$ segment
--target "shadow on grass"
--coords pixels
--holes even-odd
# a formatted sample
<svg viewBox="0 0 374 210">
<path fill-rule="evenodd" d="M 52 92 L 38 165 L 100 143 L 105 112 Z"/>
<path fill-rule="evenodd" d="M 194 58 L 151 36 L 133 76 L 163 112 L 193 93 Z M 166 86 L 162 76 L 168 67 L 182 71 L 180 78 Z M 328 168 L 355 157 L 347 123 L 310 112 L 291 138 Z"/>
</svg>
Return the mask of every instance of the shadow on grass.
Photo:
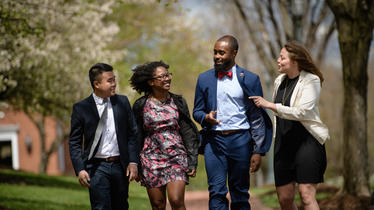
<svg viewBox="0 0 374 210">
<path fill-rule="evenodd" d="M 32 200 L 21 198 L 8 197 L 4 196 L 0 196 L 0 205 L 3 206 L 7 206 L 7 208 L 12 209 L 26 209 L 30 210 L 43 209 L 47 209 L 54 210 L 52 209 L 61 210 L 79 210 L 90 209 L 90 205 L 75 204 L 69 203 L 59 203 L 47 200 Z"/>
<path fill-rule="evenodd" d="M 35 174 L 24 172 L 0 169 L 0 183 L 16 184 L 23 185 L 21 184 L 28 185 L 45 186 L 58 187 L 76 190 L 86 190 L 80 186 L 76 180 L 72 181 L 70 179 L 66 178 L 66 179 L 56 176 L 52 176 Z"/>
</svg>

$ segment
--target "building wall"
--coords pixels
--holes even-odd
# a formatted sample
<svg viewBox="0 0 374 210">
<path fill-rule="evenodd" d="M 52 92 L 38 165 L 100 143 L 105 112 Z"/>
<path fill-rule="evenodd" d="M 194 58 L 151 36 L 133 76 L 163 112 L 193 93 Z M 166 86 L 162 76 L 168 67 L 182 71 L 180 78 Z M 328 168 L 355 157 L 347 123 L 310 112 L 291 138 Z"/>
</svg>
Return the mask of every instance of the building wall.
<svg viewBox="0 0 374 210">
<path fill-rule="evenodd" d="M 0 126 L 5 125 L 18 125 L 19 128 L 18 133 L 19 167 L 20 170 L 28 171 L 30 172 L 39 173 L 40 162 L 41 154 L 41 145 L 40 134 L 36 126 L 28 116 L 23 112 L 17 111 L 13 111 L 11 108 L 3 110 L 0 110 L 2 113 L 0 119 Z M 47 118 L 45 123 L 46 141 L 46 149 L 50 148 L 51 145 L 56 136 L 56 122 L 51 118 Z M 54 175 L 59 175 L 65 172 L 59 170 L 58 163 L 58 156 L 56 151 L 50 157 L 47 169 L 47 174 Z M 31 139 L 31 146 L 29 151 L 26 143 L 27 138 Z"/>
</svg>

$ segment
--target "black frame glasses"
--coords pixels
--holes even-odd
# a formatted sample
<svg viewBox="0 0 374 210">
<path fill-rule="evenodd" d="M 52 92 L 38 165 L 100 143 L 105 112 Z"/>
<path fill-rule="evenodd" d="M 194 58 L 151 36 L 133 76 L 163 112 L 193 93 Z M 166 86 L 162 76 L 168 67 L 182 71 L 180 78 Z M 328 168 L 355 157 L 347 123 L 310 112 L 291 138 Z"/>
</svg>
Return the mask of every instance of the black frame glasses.
<svg viewBox="0 0 374 210">
<path fill-rule="evenodd" d="M 168 72 L 170 73 L 164 74 L 166 75 L 162 75 L 155 77 L 151 78 L 153 79 L 162 80 L 171 79 L 172 77 L 172 73 Z"/>
</svg>

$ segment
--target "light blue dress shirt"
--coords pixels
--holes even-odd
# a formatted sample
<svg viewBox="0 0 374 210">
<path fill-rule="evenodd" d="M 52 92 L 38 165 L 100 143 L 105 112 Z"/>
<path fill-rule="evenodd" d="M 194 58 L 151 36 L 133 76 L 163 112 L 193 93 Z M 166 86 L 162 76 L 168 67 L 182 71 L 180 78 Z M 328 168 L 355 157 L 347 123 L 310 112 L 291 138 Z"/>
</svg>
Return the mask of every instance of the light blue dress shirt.
<svg viewBox="0 0 374 210">
<path fill-rule="evenodd" d="M 250 127 L 246 114 L 247 107 L 244 101 L 244 93 L 241 87 L 237 78 L 236 71 L 236 65 L 234 65 L 230 71 L 232 71 L 232 78 L 225 76 L 217 81 L 217 112 L 216 119 L 221 121 L 220 124 L 216 125 L 211 128 L 214 130 L 230 130 L 249 129 Z"/>
</svg>

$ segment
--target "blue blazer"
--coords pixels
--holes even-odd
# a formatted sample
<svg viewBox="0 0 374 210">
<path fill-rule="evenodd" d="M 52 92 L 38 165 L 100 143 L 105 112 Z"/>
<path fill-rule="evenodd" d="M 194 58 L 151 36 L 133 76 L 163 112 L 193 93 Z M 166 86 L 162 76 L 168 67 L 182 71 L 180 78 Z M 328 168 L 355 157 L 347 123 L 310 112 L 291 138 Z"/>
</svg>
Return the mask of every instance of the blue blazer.
<svg viewBox="0 0 374 210">
<path fill-rule="evenodd" d="M 265 137 L 257 138 L 251 138 L 254 140 L 253 149 L 253 154 L 265 154 L 270 148 L 272 140 L 273 128 L 272 123 L 270 118 L 264 109 L 256 107 L 253 102 L 254 101 L 247 98 L 250 96 L 263 96 L 262 88 L 259 76 L 236 65 L 236 72 L 237 78 L 244 92 L 245 102 L 248 106 L 247 115 L 250 125 L 250 130 L 252 137 L 261 135 Z M 203 131 L 208 131 L 211 126 L 204 122 L 205 115 L 211 111 L 217 109 L 217 74 L 214 68 L 199 75 L 196 87 L 193 114 L 194 119 L 201 124 Z M 251 121 L 251 113 L 257 112 L 259 108 L 263 117 L 265 125 L 265 131 L 258 131 L 251 129 L 259 126 Z M 261 134 L 255 132 L 266 132 Z M 202 139 L 203 142 L 207 140 Z"/>
<path fill-rule="evenodd" d="M 93 96 L 91 94 L 89 97 L 75 104 L 74 103 L 71 119 L 71 127 L 69 145 L 71 159 L 76 175 L 82 170 L 86 169 L 87 160 L 94 138 L 97 126 L 100 118 Z M 113 95 L 110 99 L 112 105 L 114 117 L 117 140 L 120 154 L 120 161 L 125 171 L 128 164 L 130 162 L 138 163 L 138 144 L 136 139 L 137 135 L 137 128 L 134 116 L 127 97 L 122 95 Z M 83 150 L 82 147 L 82 141 L 83 143 Z"/>
</svg>

